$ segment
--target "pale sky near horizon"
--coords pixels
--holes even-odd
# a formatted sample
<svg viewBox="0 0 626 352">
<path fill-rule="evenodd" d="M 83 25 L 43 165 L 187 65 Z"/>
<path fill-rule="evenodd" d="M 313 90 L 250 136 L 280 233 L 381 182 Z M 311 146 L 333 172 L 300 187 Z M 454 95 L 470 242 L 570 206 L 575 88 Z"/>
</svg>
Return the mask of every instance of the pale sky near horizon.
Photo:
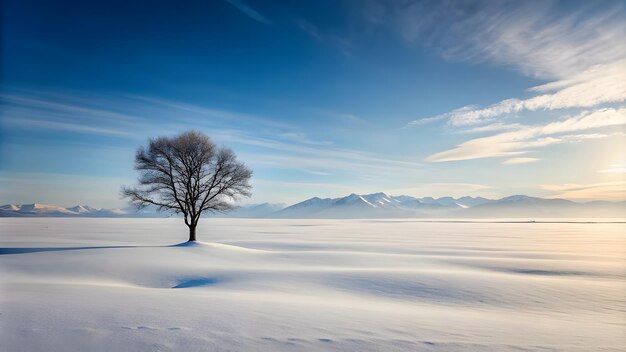
<svg viewBox="0 0 626 352">
<path fill-rule="evenodd" d="M 382 191 L 392 195 L 501 197 L 515 194 L 583 200 L 626 200 L 626 1 L 278 1 L 225 0 L 184 2 L 66 1 L 5 0 L 2 5 L 0 159 L 0 203 L 44 203 L 69 206 L 81 203 L 99 207 L 123 207 L 126 203 L 119 195 L 120 186 L 134 184 L 133 152 L 150 137 L 197 129 L 209 135 L 216 143 L 229 146 L 254 170 L 254 196 L 244 203 L 277 202 L 292 203 L 315 196 L 332 197 Z"/>
</svg>

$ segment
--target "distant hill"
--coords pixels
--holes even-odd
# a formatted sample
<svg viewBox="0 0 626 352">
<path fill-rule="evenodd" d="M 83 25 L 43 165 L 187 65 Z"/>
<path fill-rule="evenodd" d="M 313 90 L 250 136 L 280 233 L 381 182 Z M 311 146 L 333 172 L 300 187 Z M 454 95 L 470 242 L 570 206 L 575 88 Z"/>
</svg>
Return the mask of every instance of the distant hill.
<svg viewBox="0 0 626 352">
<path fill-rule="evenodd" d="M 436 198 L 429 197 L 417 198 L 409 196 L 388 196 L 384 192 L 364 195 L 351 194 L 347 197 L 322 199 L 315 197 L 293 205 L 274 213 L 271 217 L 282 218 L 460 218 L 506 218 L 589 217 L 622 218 L 626 217 L 626 202 L 614 202 L 600 201 L 580 203 L 562 199 L 548 199 L 518 195 L 502 198 L 497 200 L 467 196 L 459 198 L 446 197 Z"/>
<path fill-rule="evenodd" d="M 380 192 L 366 195 L 353 194 L 338 198 L 323 198 L 315 197 L 287 207 L 283 204 L 272 204 L 268 203 L 244 205 L 226 214 L 206 214 L 209 217 L 252 218 L 524 218 L 528 219 L 539 218 L 626 218 L 626 202 L 595 201 L 582 203 L 561 199 L 549 199 L 519 195 L 510 196 L 499 199 L 490 199 L 466 196 L 458 198 L 448 197 L 435 198 L 431 197 L 418 198 L 404 195 L 392 196 Z M 58 206 L 34 203 L 21 205 L 7 204 L 0 207 L 0 217 L 164 217 L 172 215 L 149 208 L 139 211 L 132 208 L 118 209 L 99 209 L 84 205 L 78 205 L 66 208 Z"/>
<path fill-rule="evenodd" d="M 173 215 L 167 212 L 158 212 L 155 207 L 148 207 L 141 210 L 131 207 L 120 209 L 95 208 L 87 205 L 78 205 L 66 208 L 59 206 L 35 203 L 22 205 L 8 204 L 0 206 L 0 217 L 103 217 L 119 217 L 142 218 L 168 217 Z M 207 217 L 227 217 L 258 218 L 267 216 L 286 207 L 286 204 L 277 204 L 263 203 L 261 204 L 243 205 L 228 213 L 206 214 Z"/>
<path fill-rule="evenodd" d="M 143 211 L 139 212 L 129 209 L 112 209 L 96 208 L 85 205 L 78 205 L 66 208 L 59 206 L 33 203 L 20 205 L 10 204 L 0 206 L 0 217 L 163 217 L 164 214 Z"/>
</svg>

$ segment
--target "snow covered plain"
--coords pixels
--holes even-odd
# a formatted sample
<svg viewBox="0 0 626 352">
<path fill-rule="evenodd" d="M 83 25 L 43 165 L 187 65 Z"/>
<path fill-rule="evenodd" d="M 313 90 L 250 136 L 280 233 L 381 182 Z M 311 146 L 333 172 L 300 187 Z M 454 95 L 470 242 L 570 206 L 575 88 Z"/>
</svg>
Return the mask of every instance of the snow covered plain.
<svg viewBox="0 0 626 352">
<path fill-rule="evenodd" d="M 626 343 L 626 225 L 622 223 L 446 223 L 399 220 L 283 220 L 203 219 L 200 224 L 198 245 L 176 245 L 187 238 L 181 219 L 0 218 L 0 338 L 2 351 L 500 351 L 622 351 Z"/>
</svg>

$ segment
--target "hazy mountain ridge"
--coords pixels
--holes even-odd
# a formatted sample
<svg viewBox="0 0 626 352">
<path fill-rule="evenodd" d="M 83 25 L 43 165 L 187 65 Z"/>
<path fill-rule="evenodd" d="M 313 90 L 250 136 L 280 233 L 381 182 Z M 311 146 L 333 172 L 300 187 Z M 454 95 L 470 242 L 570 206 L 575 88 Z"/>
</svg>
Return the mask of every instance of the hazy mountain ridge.
<svg viewBox="0 0 626 352">
<path fill-rule="evenodd" d="M 155 207 L 148 207 L 139 211 L 133 207 L 108 209 L 104 208 L 97 208 L 86 205 L 78 205 L 70 207 L 66 207 L 36 203 L 18 205 L 14 204 L 8 204 L 0 206 L 0 217 L 128 217 L 132 218 L 147 217 L 167 217 L 172 216 L 172 212 L 158 212 Z M 225 214 L 207 214 L 208 217 L 234 217 L 251 218 L 262 217 L 286 207 L 286 204 L 281 204 L 261 203 L 241 206 L 230 212 Z"/>
<path fill-rule="evenodd" d="M 21 204 L 23 205 L 7 204 L 0 207 L 0 217 L 27 217 L 31 216 L 64 217 L 118 217 L 132 215 L 129 211 L 122 209 L 114 209 L 96 208 L 85 205 L 78 205 L 66 208 L 59 206 L 34 203 L 29 204 Z"/>
<path fill-rule="evenodd" d="M 520 195 L 510 196 L 498 199 L 465 196 L 460 198 L 446 197 L 435 198 L 431 197 L 418 198 L 406 195 L 392 196 L 381 192 L 363 195 L 353 194 L 337 198 L 324 198 L 314 197 L 290 206 L 283 204 L 262 203 L 242 206 L 227 214 L 209 214 L 210 217 L 255 218 L 514 218 L 583 217 L 622 218 L 626 217 L 626 201 L 616 202 L 604 201 L 576 202 L 563 199 L 550 199 Z M 51 217 L 164 217 L 172 215 L 166 212 L 159 213 L 152 209 L 138 211 L 132 208 L 116 209 L 98 209 L 83 204 L 66 208 L 58 206 L 34 203 L 21 205 L 7 204 L 0 207 L 0 217 L 26 217 L 30 216 Z"/>
<path fill-rule="evenodd" d="M 330 198 L 322 199 L 315 197 L 296 204 L 274 213 L 269 217 L 284 218 L 498 218 L 585 217 L 626 218 L 626 202 L 593 201 L 584 203 L 571 201 L 563 199 L 549 199 L 519 195 L 510 196 L 499 199 L 491 199 L 466 196 L 458 198 L 448 197 L 435 198 L 431 197 L 418 198 L 404 195 L 400 196 L 389 196 L 382 192 L 365 195 L 352 194 L 341 198 Z"/>
</svg>

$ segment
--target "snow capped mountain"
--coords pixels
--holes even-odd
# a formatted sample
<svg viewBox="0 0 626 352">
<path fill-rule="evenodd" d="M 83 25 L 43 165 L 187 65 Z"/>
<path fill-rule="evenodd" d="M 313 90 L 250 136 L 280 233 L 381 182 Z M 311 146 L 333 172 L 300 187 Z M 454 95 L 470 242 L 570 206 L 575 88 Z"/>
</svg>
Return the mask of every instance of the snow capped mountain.
<svg viewBox="0 0 626 352">
<path fill-rule="evenodd" d="M 345 197 L 321 199 L 316 197 L 288 207 L 274 214 L 273 217 L 285 217 L 289 218 L 308 217 L 351 218 L 369 217 L 380 218 L 389 217 L 393 218 L 402 217 L 418 217 L 440 212 L 444 210 L 462 208 L 452 197 L 446 197 L 435 199 L 431 197 L 421 198 L 416 198 L 408 196 L 391 196 L 380 192 L 366 195 L 351 194 Z"/>
<path fill-rule="evenodd" d="M 41 204 L 37 203 L 31 203 L 33 204 L 14 205 L 10 204 L 0 207 L 2 210 L 1 214 L 14 212 L 21 214 L 25 216 L 68 216 L 77 215 L 78 213 L 68 209 L 58 206 Z"/>
<path fill-rule="evenodd" d="M 128 216 L 132 216 L 132 213 L 130 213 L 122 209 L 116 208 L 110 209 L 106 209 L 102 208 L 104 209 L 96 209 L 88 214 L 93 216 L 102 217 L 107 217 Z M 162 214 L 157 216 L 159 217 L 163 216 Z M 151 213 L 154 214 L 156 213 Z"/>
<path fill-rule="evenodd" d="M 59 206 L 35 203 L 19 205 L 9 204 L 0 206 L 0 217 L 31 217 L 35 216 L 40 217 L 122 217 L 129 216 L 136 217 L 136 215 L 132 212 L 120 209 L 100 209 L 85 205 L 78 205 L 66 208 Z"/>
<path fill-rule="evenodd" d="M 81 214 L 86 214 L 93 213 L 98 211 L 98 209 L 85 205 L 75 205 L 77 206 L 66 208 L 66 209 L 73 212 Z"/>
<path fill-rule="evenodd" d="M 7 205 L 0 206 L 0 211 L 19 211 L 20 207 L 20 206 L 12 204 L 5 204 Z"/>
<path fill-rule="evenodd" d="M 405 195 L 393 196 L 380 192 L 366 195 L 351 194 L 345 197 L 321 199 L 317 197 L 309 199 L 286 208 L 271 215 L 278 218 L 431 218 L 491 218 L 578 217 L 607 217 L 622 218 L 626 216 L 626 202 L 600 202 L 578 203 L 562 199 L 548 199 L 518 195 L 511 196 L 496 200 L 467 196 L 458 198 L 448 197 L 442 197 L 438 198 L 428 197 L 417 198 Z"/>
<path fill-rule="evenodd" d="M 287 207 L 283 204 L 262 203 L 242 206 L 229 213 L 206 215 L 211 217 L 256 218 L 570 218 L 575 217 L 626 218 L 626 202 L 597 201 L 585 203 L 580 203 L 562 199 L 547 199 L 522 195 L 514 195 L 495 200 L 478 197 L 426 197 L 418 198 L 406 195 L 392 196 L 379 192 L 360 195 L 354 193 L 344 197 L 323 199 L 315 197 Z M 0 217 L 23 217 L 34 216 L 65 217 L 69 216 L 82 217 L 163 217 L 172 215 L 166 212 L 159 212 L 149 207 L 140 211 L 132 208 L 118 209 L 98 209 L 83 204 L 67 208 L 35 203 L 22 205 L 8 204 L 0 206 Z"/>
<path fill-rule="evenodd" d="M 296 218 L 301 217 L 305 218 L 324 210 L 332 207 L 334 200 L 329 198 L 323 199 L 318 197 L 314 197 L 299 203 L 293 205 L 279 211 L 270 215 L 273 217 L 291 217 Z"/>
</svg>

